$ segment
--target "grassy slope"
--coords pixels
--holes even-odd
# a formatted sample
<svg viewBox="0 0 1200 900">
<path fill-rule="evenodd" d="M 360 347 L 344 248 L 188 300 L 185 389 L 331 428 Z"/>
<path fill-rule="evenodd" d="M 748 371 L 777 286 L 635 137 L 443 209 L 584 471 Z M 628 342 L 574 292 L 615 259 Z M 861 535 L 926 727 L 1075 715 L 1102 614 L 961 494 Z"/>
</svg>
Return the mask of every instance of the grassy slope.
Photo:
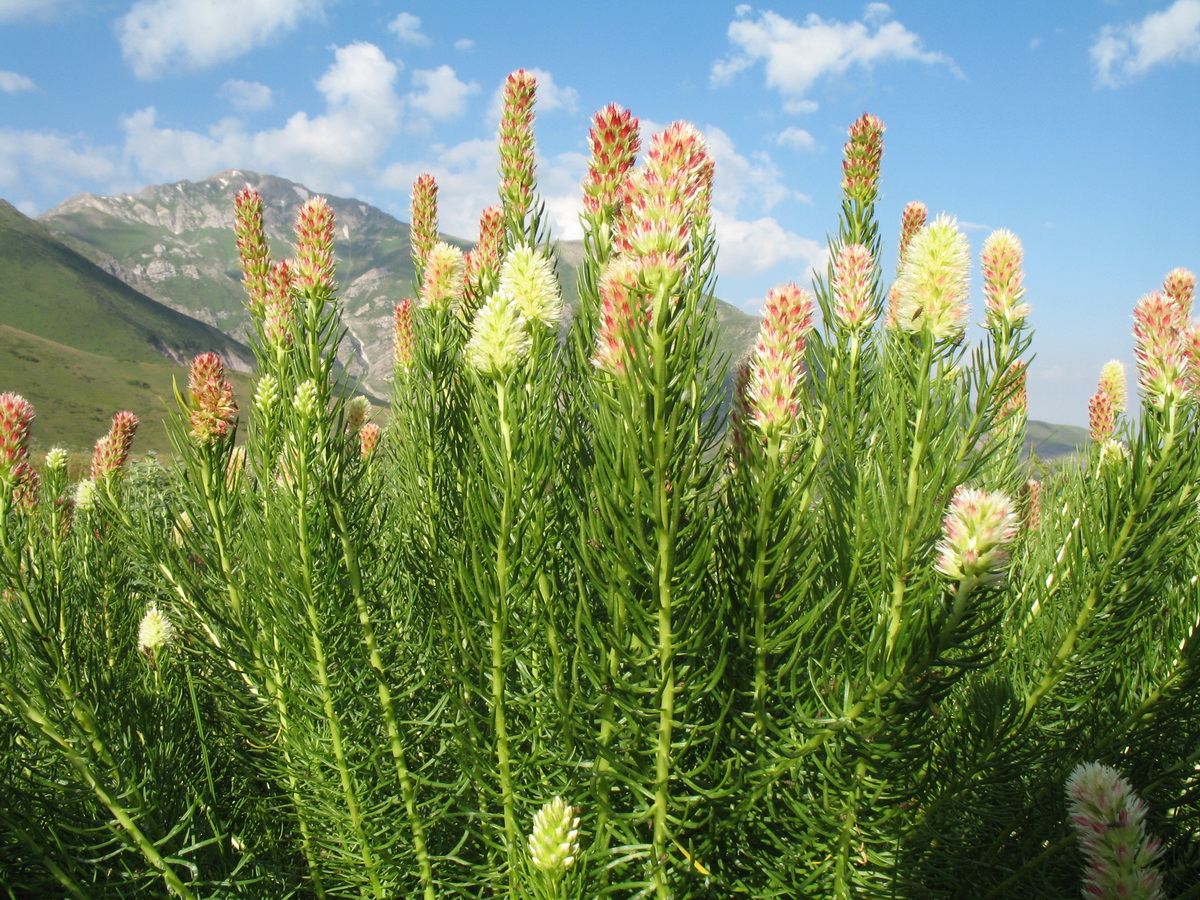
<svg viewBox="0 0 1200 900">
<path fill-rule="evenodd" d="M 207 349 L 249 359 L 249 352 L 216 329 L 169 309 L 133 289 L 55 239 L 43 226 L 24 216 L 8 204 L 0 200 L 0 323 L 77 349 L 132 362 L 162 362 L 165 356 L 180 361 Z"/>
<path fill-rule="evenodd" d="M 33 404 L 37 415 L 32 430 L 31 448 L 37 455 L 55 445 L 88 452 L 97 438 L 107 432 L 114 412 L 127 409 L 138 415 L 141 423 L 134 447 L 135 453 L 156 452 L 163 456 L 171 452 L 163 421 L 174 408 L 173 383 L 186 390 L 188 370 L 160 357 L 158 362 L 121 360 L 80 350 L 0 324 L 0 390 L 18 392 Z M 249 376 L 232 372 L 229 377 L 243 406 L 248 405 L 251 389 Z"/>
</svg>

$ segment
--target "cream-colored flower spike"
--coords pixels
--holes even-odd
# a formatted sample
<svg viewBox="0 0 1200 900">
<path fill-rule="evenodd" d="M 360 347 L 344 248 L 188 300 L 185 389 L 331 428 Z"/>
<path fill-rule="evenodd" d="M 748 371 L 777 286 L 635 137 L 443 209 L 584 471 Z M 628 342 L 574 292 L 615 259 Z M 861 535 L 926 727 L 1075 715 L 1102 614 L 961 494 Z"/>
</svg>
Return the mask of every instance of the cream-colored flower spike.
<svg viewBox="0 0 1200 900">
<path fill-rule="evenodd" d="M 981 584 L 997 584 L 1003 580 L 1009 563 L 1009 547 L 1015 536 L 1017 518 L 1011 500 L 1002 494 L 961 487 L 954 494 L 943 524 L 943 539 L 938 546 L 939 557 L 935 568 L 949 578 L 973 586 Z"/>
<path fill-rule="evenodd" d="M 152 603 L 147 609 L 139 625 L 138 632 L 138 651 L 154 656 L 171 643 L 175 636 L 175 629 L 170 619 L 157 605 Z"/>
<path fill-rule="evenodd" d="M 961 336 L 966 327 L 969 311 L 967 303 L 970 260 L 968 244 L 955 218 L 942 214 L 919 231 L 906 252 L 897 283 L 898 298 L 895 308 L 896 328 L 916 334 L 928 334 L 936 340 L 953 340 Z"/>
<path fill-rule="evenodd" d="M 534 868 L 553 876 L 561 875 L 573 865 L 579 854 L 578 842 L 580 819 L 577 815 L 578 810 L 570 806 L 559 796 L 544 805 L 534 817 L 532 830 L 527 841 Z"/>
<path fill-rule="evenodd" d="M 529 322 L 538 322 L 549 328 L 556 328 L 562 316 L 563 307 L 556 277 L 550 260 L 537 250 L 523 244 L 512 249 L 505 258 L 500 270 L 498 293 L 507 294 L 515 300 L 522 316 Z"/>
<path fill-rule="evenodd" d="M 530 339 L 518 303 L 511 295 L 499 291 L 490 297 L 478 311 L 472 323 L 471 335 L 464 349 L 466 360 L 470 365 L 486 376 L 502 379 L 529 355 Z"/>
</svg>

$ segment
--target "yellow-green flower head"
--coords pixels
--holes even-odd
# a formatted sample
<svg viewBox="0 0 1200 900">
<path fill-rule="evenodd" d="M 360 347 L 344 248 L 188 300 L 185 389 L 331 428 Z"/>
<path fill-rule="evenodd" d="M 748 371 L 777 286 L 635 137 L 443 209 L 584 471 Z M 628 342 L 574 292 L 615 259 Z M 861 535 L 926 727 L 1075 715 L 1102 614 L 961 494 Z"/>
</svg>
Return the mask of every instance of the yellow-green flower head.
<svg viewBox="0 0 1200 900">
<path fill-rule="evenodd" d="M 457 309 L 461 303 L 464 289 L 464 270 L 465 262 L 462 250 L 443 242 L 438 242 L 431 249 L 425 261 L 424 277 L 420 292 L 420 307 L 439 309 L 450 311 Z"/>
<path fill-rule="evenodd" d="M 917 233 L 908 249 L 897 280 L 898 296 L 895 312 L 896 327 L 913 334 L 926 334 L 937 340 L 955 340 L 965 331 L 969 313 L 967 302 L 970 259 L 967 239 L 959 230 L 956 219 L 943 213 Z"/>
<path fill-rule="evenodd" d="M 96 498 L 96 482 L 89 478 L 84 479 L 77 483 L 74 495 L 74 501 L 76 509 L 83 511 L 90 510 L 95 506 Z"/>
<path fill-rule="evenodd" d="M 527 321 L 541 323 L 549 328 L 556 328 L 562 316 L 563 307 L 556 277 L 550 260 L 540 252 L 523 244 L 514 248 L 505 258 L 500 270 L 498 292 L 509 294 L 515 299 L 521 314 Z"/>
<path fill-rule="evenodd" d="M 528 839 L 529 852 L 535 868 L 552 876 L 562 875 L 575 861 L 579 853 L 578 841 L 580 820 L 577 809 L 568 805 L 561 797 L 556 797 L 544 805 L 534 817 L 532 830 Z"/>
<path fill-rule="evenodd" d="M 1122 441 L 1110 438 L 1101 445 L 1099 457 L 1099 464 L 1102 469 L 1108 468 L 1119 471 L 1127 464 L 1130 458 L 1130 452 L 1128 446 Z"/>
<path fill-rule="evenodd" d="M 358 395 L 347 401 L 345 411 L 345 431 L 350 434 L 357 434 L 366 422 L 370 412 L 370 402 L 366 396 Z"/>
<path fill-rule="evenodd" d="M 173 641 L 175 634 L 175 629 L 170 619 L 157 605 L 152 603 L 147 609 L 139 625 L 138 632 L 138 651 L 154 656 Z"/>
<path fill-rule="evenodd" d="M 259 378 L 254 397 L 254 403 L 256 408 L 260 413 L 269 414 L 278 403 L 280 394 L 278 380 L 270 374 L 264 374 Z"/>
<path fill-rule="evenodd" d="M 1125 411 L 1127 396 L 1126 374 L 1124 364 L 1118 360 L 1110 360 L 1102 366 L 1100 374 L 1100 389 L 1105 391 L 1110 397 L 1115 414 L 1119 415 Z"/>
<path fill-rule="evenodd" d="M 477 312 L 472 322 L 471 335 L 464 349 L 467 362 L 484 375 L 502 379 L 529 356 L 530 340 L 518 302 L 510 293 L 498 292 L 490 297 Z"/>
<path fill-rule="evenodd" d="M 319 393 L 315 382 L 310 379 L 297 386 L 294 397 L 294 405 L 297 412 L 303 419 L 311 419 L 315 417 L 319 406 Z"/>
<path fill-rule="evenodd" d="M 59 447 L 53 447 L 47 453 L 45 459 L 45 467 L 48 471 L 65 470 L 68 460 L 68 452 L 65 448 Z"/>
</svg>

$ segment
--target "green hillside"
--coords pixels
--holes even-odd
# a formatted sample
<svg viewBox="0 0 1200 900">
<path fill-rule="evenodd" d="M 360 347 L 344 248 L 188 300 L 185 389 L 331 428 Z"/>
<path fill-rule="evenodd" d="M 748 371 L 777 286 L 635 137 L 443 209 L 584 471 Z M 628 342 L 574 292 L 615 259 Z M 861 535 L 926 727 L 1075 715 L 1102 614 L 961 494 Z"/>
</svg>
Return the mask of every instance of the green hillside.
<svg viewBox="0 0 1200 900">
<path fill-rule="evenodd" d="M 36 415 L 31 440 L 33 451 L 40 454 L 54 445 L 88 452 L 97 438 L 107 432 L 114 412 L 127 409 L 137 414 L 141 423 L 133 451 L 139 455 L 152 451 L 162 455 L 171 453 L 163 421 L 173 407 L 173 382 L 186 389 L 188 369 L 160 357 L 157 362 L 124 360 L 76 349 L 0 323 L 0 391 L 19 393 L 35 406 Z M 248 374 L 230 373 L 230 379 L 243 405 L 247 405 L 252 390 Z"/>
<path fill-rule="evenodd" d="M 140 293 L 55 239 L 45 227 L 25 216 L 0 199 L 0 323 L 68 347 L 131 362 L 161 362 L 166 358 L 182 363 L 198 352 L 217 351 L 233 364 L 247 369 L 251 358 L 248 349 L 216 329 L 166 307 Z M 0 367 L 0 380 L 6 371 Z"/>
</svg>

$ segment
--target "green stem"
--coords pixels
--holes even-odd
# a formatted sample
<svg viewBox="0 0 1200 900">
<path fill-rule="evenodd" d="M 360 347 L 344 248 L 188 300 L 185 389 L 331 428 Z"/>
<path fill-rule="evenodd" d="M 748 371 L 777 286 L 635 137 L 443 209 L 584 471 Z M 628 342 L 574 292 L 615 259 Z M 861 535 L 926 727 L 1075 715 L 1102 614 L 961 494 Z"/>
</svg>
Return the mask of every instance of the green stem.
<svg viewBox="0 0 1200 900">
<path fill-rule="evenodd" d="M 425 898 L 431 900 L 436 897 L 433 881 L 432 863 L 429 857 L 423 824 L 418 811 L 415 783 L 407 764 L 391 691 L 387 682 L 385 669 L 377 645 L 376 635 L 366 600 L 357 553 L 350 535 L 344 508 L 339 498 L 332 500 L 332 512 L 342 545 L 343 557 L 356 607 L 384 718 L 390 747 L 408 818 Z"/>
<path fill-rule="evenodd" d="M 378 864 L 365 831 L 356 790 L 349 768 L 340 719 L 334 705 L 327 659 L 321 635 L 323 630 L 315 598 L 318 592 L 312 550 L 312 538 L 306 499 L 308 495 L 308 460 L 306 459 L 297 475 L 299 501 L 297 505 L 299 548 L 302 575 L 306 599 L 306 614 L 310 628 L 310 649 L 316 670 L 323 712 L 330 731 L 330 739 L 343 796 L 355 835 L 359 843 L 361 856 L 375 896 L 382 899 L 386 893 L 379 876 Z"/>
<path fill-rule="evenodd" d="M 656 549 L 654 565 L 656 579 L 659 673 L 659 716 L 655 754 L 655 773 L 653 791 L 653 837 L 654 885 L 657 896 L 663 900 L 671 896 L 663 860 L 668 856 L 671 758 L 676 688 L 673 619 L 673 584 L 676 536 L 673 529 L 673 505 L 669 489 L 668 454 L 666 427 L 668 392 L 668 369 L 665 324 L 667 298 L 665 290 L 659 289 L 654 300 L 651 360 L 654 374 L 653 395 L 653 478 Z"/>
<path fill-rule="evenodd" d="M 913 441 L 908 470 L 905 493 L 905 508 L 898 538 L 898 550 L 893 574 L 892 595 L 889 610 L 889 623 L 886 641 L 887 658 L 892 658 L 902 625 L 913 530 L 918 510 L 916 502 L 920 481 L 920 469 L 927 443 L 927 422 L 930 412 L 930 397 L 929 382 L 933 351 L 933 338 L 927 337 L 924 343 L 917 384 L 918 407 L 913 427 Z"/>
<path fill-rule="evenodd" d="M 504 381 L 497 380 L 496 389 L 504 468 L 504 486 L 500 521 L 494 549 L 495 569 L 495 597 L 492 609 L 491 636 L 491 687 L 497 761 L 504 820 L 505 845 L 509 884 L 514 894 L 518 889 L 519 882 L 515 858 L 517 843 L 517 831 L 505 702 L 505 684 L 506 678 L 504 653 L 508 620 L 509 565 L 508 546 L 513 525 L 514 492 L 518 489 L 513 461 L 511 428 L 508 420 L 507 393 Z"/>
</svg>

